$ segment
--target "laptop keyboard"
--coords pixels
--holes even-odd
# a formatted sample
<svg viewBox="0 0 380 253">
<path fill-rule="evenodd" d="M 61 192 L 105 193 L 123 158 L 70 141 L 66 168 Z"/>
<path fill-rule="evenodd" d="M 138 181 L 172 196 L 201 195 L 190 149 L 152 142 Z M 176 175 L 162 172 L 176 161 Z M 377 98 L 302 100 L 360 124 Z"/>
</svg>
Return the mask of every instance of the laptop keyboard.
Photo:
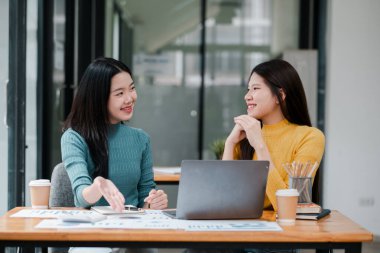
<svg viewBox="0 0 380 253">
<path fill-rule="evenodd" d="M 172 218 L 176 218 L 176 210 L 163 210 L 162 213 Z"/>
</svg>

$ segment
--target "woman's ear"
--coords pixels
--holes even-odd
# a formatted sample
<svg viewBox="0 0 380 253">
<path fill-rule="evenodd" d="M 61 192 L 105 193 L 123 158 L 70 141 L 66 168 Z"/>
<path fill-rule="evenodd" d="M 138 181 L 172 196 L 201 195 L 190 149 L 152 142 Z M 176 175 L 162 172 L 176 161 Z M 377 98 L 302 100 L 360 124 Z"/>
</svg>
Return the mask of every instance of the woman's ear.
<svg viewBox="0 0 380 253">
<path fill-rule="evenodd" d="M 283 89 L 281 87 L 280 89 L 280 93 L 282 101 L 285 101 L 286 95 Z"/>
</svg>

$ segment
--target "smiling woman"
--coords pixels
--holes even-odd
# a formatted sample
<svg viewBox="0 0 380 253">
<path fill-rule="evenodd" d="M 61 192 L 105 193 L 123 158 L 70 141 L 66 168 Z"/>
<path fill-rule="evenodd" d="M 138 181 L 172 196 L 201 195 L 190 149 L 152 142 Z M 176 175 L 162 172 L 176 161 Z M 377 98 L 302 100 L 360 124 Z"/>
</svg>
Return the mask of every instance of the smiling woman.
<svg viewBox="0 0 380 253">
<path fill-rule="evenodd" d="M 282 164 L 295 161 L 304 163 L 309 162 L 320 162 L 324 151 L 325 141 L 324 134 L 319 130 L 311 126 L 304 89 L 298 73 L 289 63 L 283 60 L 272 60 L 258 65 L 252 70 L 248 86 L 248 90 L 244 98 L 247 106 L 247 114 L 241 115 L 234 118 L 235 125 L 225 142 L 223 160 L 240 159 L 269 160 L 270 164 L 264 207 L 277 210 L 275 192 L 279 189 L 288 188 L 288 179 L 287 174 Z M 314 171 L 313 178 L 317 170 Z"/>
<path fill-rule="evenodd" d="M 125 204 L 152 209 L 165 209 L 168 203 L 167 195 L 161 190 L 157 190 L 153 179 L 152 156 L 149 136 L 143 130 L 127 126 L 123 122 L 131 119 L 134 112 L 134 106 L 137 100 L 137 94 L 130 69 L 123 63 L 111 58 L 100 58 L 93 61 L 87 68 L 81 80 L 69 115 L 64 126 L 64 132 L 61 138 L 61 144 L 62 158 L 73 188 L 75 206 L 83 207 L 109 205 L 117 212 L 122 212 L 125 208 Z M 100 248 L 101 252 L 117 252 L 108 248 Z M 79 248 L 71 248 L 69 252 L 84 252 Z M 85 252 L 96 252 L 91 247 Z M 118 252 L 125 252 L 121 248 Z M 150 252 L 148 249 L 142 252 Z"/>
<path fill-rule="evenodd" d="M 167 195 L 161 190 L 156 190 L 153 179 L 152 162 L 152 157 L 149 137 L 143 130 L 127 126 L 123 122 L 131 119 L 134 111 L 134 106 L 137 100 L 137 94 L 130 69 L 121 62 L 110 58 L 99 58 L 92 62 L 86 70 L 82 78 L 70 113 L 64 125 L 64 132 L 61 139 L 62 158 L 72 184 L 75 206 L 86 207 L 97 205 L 109 205 L 117 212 L 124 210 L 124 204 L 154 209 L 162 209 L 167 207 Z"/>
</svg>

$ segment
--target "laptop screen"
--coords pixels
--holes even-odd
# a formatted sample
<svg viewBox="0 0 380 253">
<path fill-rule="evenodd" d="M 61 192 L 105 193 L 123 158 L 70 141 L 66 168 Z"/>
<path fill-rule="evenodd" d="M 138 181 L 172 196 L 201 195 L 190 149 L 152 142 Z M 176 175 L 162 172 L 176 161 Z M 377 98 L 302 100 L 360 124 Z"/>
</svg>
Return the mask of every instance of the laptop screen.
<svg viewBox="0 0 380 253">
<path fill-rule="evenodd" d="M 237 160 L 230 161 L 212 160 L 183 160 L 181 166 L 181 176 L 179 184 L 177 204 L 176 217 L 180 219 L 229 219 L 258 218 L 262 215 L 269 164 L 269 161 Z"/>
</svg>

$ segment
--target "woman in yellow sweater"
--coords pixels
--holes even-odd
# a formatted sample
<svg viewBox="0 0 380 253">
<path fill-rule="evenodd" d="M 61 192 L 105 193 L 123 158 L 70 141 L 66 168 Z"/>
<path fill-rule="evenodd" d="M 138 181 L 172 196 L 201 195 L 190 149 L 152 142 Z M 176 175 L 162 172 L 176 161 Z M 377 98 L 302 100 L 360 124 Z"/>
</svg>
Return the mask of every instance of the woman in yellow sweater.
<svg viewBox="0 0 380 253">
<path fill-rule="evenodd" d="M 311 126 L 304 89 L 299 76 L 295 69 L 287 61 L 275 59 L 258 65 L 252 70 L 248 85 L 248 90 L 244 98 L 247 105 L 247 114 L 241 115 L 234 118 L 235 126 L 227 138 L 225 144 L 223 160 L 243 159 L 268 160 L 270 163 L 264 208 L 277 210 L 275 192 L 279 189 L 288 188 L 288 176 L 281 164 L 295 161 L 304 163 L 308 161 L 320 163 L 324 151 L 325 143 L 324 134 L 319 130 Z"/>
</svg>

